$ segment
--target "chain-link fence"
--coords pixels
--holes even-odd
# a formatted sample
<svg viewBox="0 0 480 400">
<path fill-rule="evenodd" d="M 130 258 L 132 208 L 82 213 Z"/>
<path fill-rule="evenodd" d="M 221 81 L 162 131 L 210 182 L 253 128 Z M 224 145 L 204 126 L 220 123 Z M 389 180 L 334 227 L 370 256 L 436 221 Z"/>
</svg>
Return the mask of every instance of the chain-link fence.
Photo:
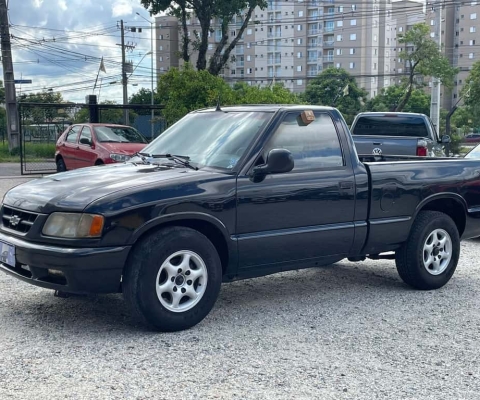
<svg viewBox="0 0 480 400">
<path fill-rule="evenodd" d="M 66 103 L 62 104 L 19 103 L 20 131 L 20 149 L 21 171 L 22 175 L 55 173 L 57 169 L 55 156 L 57 139 L 70 125 L 75 124 L 97 123 L 127 125 L 133 127 L 149 141 L 159 136 L 165 130 L 165 123 L 162 114 L 162 107 L 145 105 L 130 105 L 126 106 L 113 104 L 101 104 L 97 105 L 94 98 L 89 104 Z M 7 141 L 6 132 L 1 138 Z"/>
</svg>

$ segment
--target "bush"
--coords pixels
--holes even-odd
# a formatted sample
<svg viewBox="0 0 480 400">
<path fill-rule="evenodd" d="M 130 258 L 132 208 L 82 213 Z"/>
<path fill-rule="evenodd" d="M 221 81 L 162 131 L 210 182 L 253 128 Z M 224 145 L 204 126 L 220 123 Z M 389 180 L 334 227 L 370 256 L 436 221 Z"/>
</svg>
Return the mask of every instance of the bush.
<svg viewBox="0 0 480 400">
<path fill-rule="evenodd" d="M 25 143 L 25 156 L 29 158 L 34 158 L 53 159 L 55 152 L 55 143 Z M 20 147 L 16 147 L 10 151 L 8 148 L 8 143 L 2 143 L 0 146 L 0 159 L 4 160 L 17 161 L 20 156 Z"/>
</svg>

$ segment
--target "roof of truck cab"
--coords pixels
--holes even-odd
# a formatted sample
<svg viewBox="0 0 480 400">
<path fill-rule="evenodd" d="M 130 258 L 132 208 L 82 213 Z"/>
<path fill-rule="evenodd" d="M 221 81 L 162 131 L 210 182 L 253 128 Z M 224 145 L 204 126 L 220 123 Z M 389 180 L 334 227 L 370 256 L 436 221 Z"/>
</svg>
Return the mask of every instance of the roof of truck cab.
<svg viewBox="0 0 480 400">
<path fill-rule="evenodd" d="M 253 105 L 224 106 L 220 105 L 221 111 L 226 112 L 249 112 L 253 111 L 268 112 L 275 112 L 279 110 L 287 110 L 285 111 L 293 110 L 293 111 L 297 110 L 301 111 L 306 110 L 310 110 L 327 111 L 336 110 L 335 108 L 326 106 L 304 105 L 295 105 L 287 104 L 283 105 L 279 104 L 261 104 L 257 105 L 253 104 Z M 195 112 L 209 112 L 216 111 L 216 107 L 211 107 L 192 111 Z"/>
<path fill-rule="evenodd" d="M 426 117 L 426 115 L 421 113 L 405 112 L 362 112 L 357 115 L 358 116 L 383 116 L 387 115 L 394 116 L 409 116 Z"/>
</svg>

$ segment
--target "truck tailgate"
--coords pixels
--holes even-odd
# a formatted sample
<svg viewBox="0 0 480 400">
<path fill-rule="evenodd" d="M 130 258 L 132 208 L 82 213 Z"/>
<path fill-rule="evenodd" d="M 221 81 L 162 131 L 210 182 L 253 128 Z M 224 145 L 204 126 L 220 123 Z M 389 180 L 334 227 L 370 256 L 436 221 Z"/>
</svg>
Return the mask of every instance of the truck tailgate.
<svg viewBox="0 0 480 400">
<path fill-rule="evenodd" d="M 387 136 L 382 136 L 352 135 L 355 145 L 358 154 L 373 154 L 396 155 L 402 155 L 415 156 L 416 154 L 417 144 L 418 138 L 414 137 Z"/>
</svg>

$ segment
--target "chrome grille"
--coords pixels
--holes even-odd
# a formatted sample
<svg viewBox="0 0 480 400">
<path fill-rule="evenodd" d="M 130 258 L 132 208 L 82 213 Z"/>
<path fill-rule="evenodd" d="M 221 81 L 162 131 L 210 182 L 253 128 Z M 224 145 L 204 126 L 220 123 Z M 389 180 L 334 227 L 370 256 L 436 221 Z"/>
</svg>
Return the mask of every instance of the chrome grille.
<svg viewBox="0 0 480 400">
<path fill-rule="evenodd" d="M 3 227 L 23 233 L 27 233 L 28 232 L 38 216 L 38 214 L 36 213 L 19 210 L 6 206 L 2 206 L 2 221 Z"/>
</svg>

